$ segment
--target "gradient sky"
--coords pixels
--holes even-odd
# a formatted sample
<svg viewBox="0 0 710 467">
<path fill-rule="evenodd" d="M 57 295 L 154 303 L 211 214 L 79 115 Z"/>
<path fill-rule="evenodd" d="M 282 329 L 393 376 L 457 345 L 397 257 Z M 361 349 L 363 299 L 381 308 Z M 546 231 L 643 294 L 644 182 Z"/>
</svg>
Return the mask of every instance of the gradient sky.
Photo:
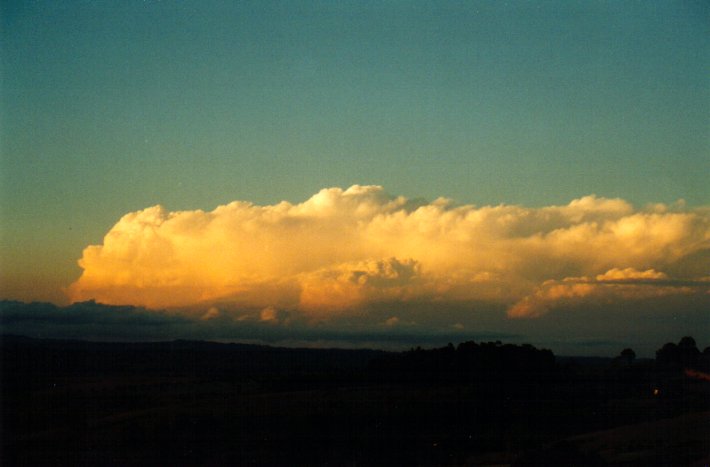
<svg viewBox="0 0 710 467">
<path fill-rule="evenodd" d="M 65 291 L 83 272 L 76 264 L 86 246 L 98 245 L 123 215 L 159 204 L 171 211 L 202 209 L 208 211 L 237 199 L 270 206 L 282 200 L 300 204 L 325 187 L 380 184 L 391 195 L 430 201 L 444 195 L 460 204 L 491 205 L 562 206 L 591 193 L 607 199 L 620 198 L 640 209 L 648 203 L 673 203 L 682 198 L 688 210 L 710 205 L 710 4 L 700 1 L 634 2 L 522 2 L 340 2 L 6 1 L 0 4 L 1 50 L 1 194 L 0 298 L 67 302 Z M 634 275 L 654 268 L 640 263 Z"/>
</svg>

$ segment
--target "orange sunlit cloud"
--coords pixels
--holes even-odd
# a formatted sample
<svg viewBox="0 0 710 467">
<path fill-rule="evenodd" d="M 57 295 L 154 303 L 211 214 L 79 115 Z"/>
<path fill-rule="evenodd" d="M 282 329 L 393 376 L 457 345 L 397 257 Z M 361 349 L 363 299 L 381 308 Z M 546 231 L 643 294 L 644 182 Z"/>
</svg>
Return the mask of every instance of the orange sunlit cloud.
<svg viewBox="0 0 710 467">
<path fill-rule="evenodd" d="M 234 202 L 209 212 L 195 211 L 166 212 L 160 205 L 124 215 L 106 235 L 102 245 L 87 246 L 80 261 L 84 273 L 66 290 L 72 301 L 94 300 L 108 304 L 131 304 L 154 308 L 209 306 L 219 303 L 246 310 L 257 310 L 262 321 L 277 321 L 281 309 L 322 317 L 353 312 L 375 302 L 446 301 L 488 301 L 508 308 L 509 317 L 540 316 L 560 302 L 592 297 L 628 299 L 653 293 L 687 293 L 710 288 L 701 278 L 707 275 L 706 255 L 710 248 L 710 212 L 657 205 L 638 210 L 623 200 L 587 196 L 564 205 L 535 208 L 506 205 L 477 207 L 470 205 L 459 206 L 443 198 L 427 203 L 389 196 L 381 187 L 356 185 L 346 189 L 326 188 L 304 202 L 261 206 L 246 202 Z M 672 281 L 684 281 L 685 289 Z"/>
<path fill-rule="evenodd" d="M 568 306 L 582 303 L 591 300 L 599 302 L 640 300 L 675 295 L 689 295 L 706 293 L 710 292 L 710 278 L 700 278 L 694 281 L 680 280 L 670 280 L 666 274 L 651 269 L 644 271 L 638 271 L 632 268 L 621 270 L 616 268 L 599 275 L 594 279 L 587 277 L 572 277 L 561 280 L 549 280 L 540 285 L 532 294 L 525 297 L 508 309 L 508 317 L 538 317 L 548 312 L 553 308 L 561 304 Z"/>
</svg>

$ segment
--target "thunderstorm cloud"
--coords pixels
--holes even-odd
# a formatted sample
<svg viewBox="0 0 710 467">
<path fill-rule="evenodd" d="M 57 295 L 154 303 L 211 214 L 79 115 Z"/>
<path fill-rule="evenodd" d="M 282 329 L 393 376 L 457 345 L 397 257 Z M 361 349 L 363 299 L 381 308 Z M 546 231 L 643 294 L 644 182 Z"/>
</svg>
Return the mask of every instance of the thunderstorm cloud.
<svg viewBox="0 0 710 467">
<path fill-rule="evenodd" d="M 266 323 L 285 323 L 297 316 L 308 320 L 361 315 L 383 304 L 398 303 L 398 315 L 385 322 L 389 327 L 408 322 L 405 304 L 420 309 L 425 303 L 490 304 L 517 318 L 540 317 L 560 308 L 597 303 L 642 301 L 657 296 L 710 298 L 710 210 L 685 208 L 682 203 L 636 208 L 624 200 L 587 196 L 564 205 L 543 207 L 458 205 L 444 198 L 426 202 L 388 195 L 381 187 L 356 185 L 347 189 L 325 188 L 303 203 L 284 202 L 262 206 L 239 200 L 207 212 L 201 210 L 169 212 L 159 205 L 124 215 L 106 235 L 101 245 L 87 246 L 79 263 L 84 272 L 66 291 L 73 302 L 92 300 L 106 304 L 139 306 L 151 309 L 200 308 L 203 320 L 216 320 L 223 309 L 242 310 L 245 316 Z"/>
</svg>

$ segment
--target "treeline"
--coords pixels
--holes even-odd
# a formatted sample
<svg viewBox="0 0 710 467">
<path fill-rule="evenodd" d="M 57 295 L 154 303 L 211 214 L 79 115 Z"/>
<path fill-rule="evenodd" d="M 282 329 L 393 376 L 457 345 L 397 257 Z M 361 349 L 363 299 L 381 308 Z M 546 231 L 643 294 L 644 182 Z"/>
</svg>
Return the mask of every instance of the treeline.
<svg viewBox="0 0 710 467">
<path fill-rule="evenodd" d="M 685 368 L 703 370 L 707 371 L 710 370 L 710 346 L 706 347 L 701 354 L 697 346 L 696 342 L 693 337 L 687 336 L 681 339 L 678 344 L 670 342 L 666 344 L 656 352 L 656 364 L 659 369 L 672 369 Z"/>
<path fill-rule="evenodd" d="M 415 381 L 427 380 L 438 381 L 475 381 L 484 378 L 490 379 L 509 380 L 533 377 L 537 379 L 553 374 L 556 369 L 555 355 L 549 350 L 536 348 L 528 344 L 519 345 L 503 344 L 499 341 L 479 343 L 468 341 L 455 346 L 450 343 L 445 347 L 427 350 L 419 348 L 400 353 L 380 356 L 370 363 L 370 371 L 380 379 Z"/>
<path fill-rule="evenodd" d="M 472 382 L 484 380 L 541 380 L 575 378 L 582 372 L 586 378 L 595 368 L 606 376 L 623 381 L 626 377 L 647 380 L 657 379 L 659 375 L 678 374 L 687 368 L 710 373 L 710 346 L 700 352 L 693 337 L 685 336 L 677 343 L 667 343 L 657 350 L 655 360 L 643 359 L 637 362 L 635 352 L 630 348 L 623 349 L 619 356 L 611 359 L 597 358 L 578 358 L 572 357 L 557 359 L 550 350 L 537 348 L 528 344 L 518 345 L 504 344 L 499 341 L 477 343 L 473 341 L 464 342 L 455 346 L 451 343 L 444 347 L 431 349 L 414 348 L 405 352 L 380 354 L 369 363 L 369 374 L 379 380 L 400 381 L 431 381 Z"/>
<path fill-rule="evenodd" d="M 348 380 L 403 381 L 436 381 L 469 382 L 484 379 L 505 380 L 563 378 L 590 364 L 583 358 L 557 359 L 550 350 L 537 348 L 528 344 L 518 345 L 495 342 L 468 342 L 431 349 L 414 348 L 404 352 L 392 352 L 365 350 L 275 348 L 266 346 L 188 341 L 178 341 L 154 343 L 102 343 L 46 339 L 34 339 L 7 335 L 0 338 L 0 366 L 7 379 L 16 380 L 50 379 L 58 376 L 120 374 L 124 373 L 211 378 L 223 380 L 305 378 L 342 378 Z M 615 359 L 594 359 L 596 367 L 608 367 L 628 373 L 633 369 L 650 373 L 676 373 L 688 368 L 710 373 L 710 346 L 699 352 L 694 338 L 686 336 L 677 343 L 666 343 L 656 353 L 656 360 L 635 361 L 635 351 L 626 347 Z"/>
</svg>

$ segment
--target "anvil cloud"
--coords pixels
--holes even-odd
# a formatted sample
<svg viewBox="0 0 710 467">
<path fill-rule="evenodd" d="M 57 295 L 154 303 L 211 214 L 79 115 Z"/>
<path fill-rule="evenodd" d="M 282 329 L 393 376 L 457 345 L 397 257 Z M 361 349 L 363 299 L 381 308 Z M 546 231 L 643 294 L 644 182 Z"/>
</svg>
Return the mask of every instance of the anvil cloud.
<svg viewBox="0 0 710 467">
<path fill-rule="evenodd" d="M 427 202 L 388 195 L 381 187 L 356 185 L 347 189 L 325 188 L 303 203 L 283 202 L 265 207 L 239 200 L 207 212 L 201 210 L 168 212 L 159 205 L 125 215 L 107 232 L 102 245 L 87 246 L 79 263 L 84 273 L 66 290 L 72 301 L 94 300 L 108 304 L 128 304 L 153 308 L 202 307 L 214 315 L 213 305 L 257 313 L 263 320 L 276 321 L 282 310 L 320 319 L 358 313 L 377 303 L 490 303 L 505 309 L 510 317 L 535 317 L 582 300 L 634 300 L 656 295 L 709 295 L 708 262 L 710 255 L 710 210 L 684 208 L 683 203 L 636 208 L 624 200 L 585 196 L 566 205 L 534 208 L 512 205 L 487 206 L 459 205 L 442 198 Z"/>
</svg>

